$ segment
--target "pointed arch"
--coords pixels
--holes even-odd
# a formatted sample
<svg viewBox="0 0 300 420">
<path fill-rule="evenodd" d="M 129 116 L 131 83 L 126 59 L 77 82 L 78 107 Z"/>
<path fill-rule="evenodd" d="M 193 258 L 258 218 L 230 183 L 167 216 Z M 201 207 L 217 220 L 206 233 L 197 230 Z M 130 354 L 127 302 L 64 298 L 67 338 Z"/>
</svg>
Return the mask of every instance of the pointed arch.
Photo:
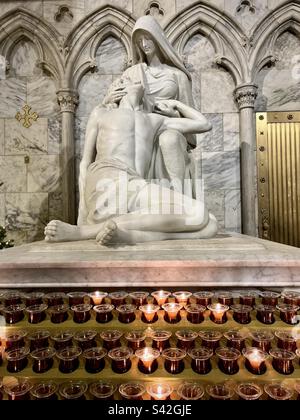
<svg viewBox="0 0 300 420">
<path fill-rule="evenodd" d="M 275 63 L 277 58 L 275 54 L 275 46 L 278 39 L 283 33 L 289 31 L 295 34 L 300 38 L 300 5 L 298 1 L 287 1 L 268 14 L 268 15 L 253 28 L 252 34 L 253 44 L 254 46 L 252 50 L 249 62 L 251 70 L 252 80 L 256 80 L 258 74 L 264 66 Z"/>
<path fill-rule="evenodd" d="M 166 25 L 165 30 L 170 40 L 177 48 L 181 55 L 186 44 L 191 37 L 197 33 L 200 33 L 208 38 L 214 47 L 216 53 L 215 62 L 229 71 L 237 86 L 248 78 L 249 69 L 247 63 L 247 54 L 244 47 L 247 37 L 240 25 L 224 12 L 220 12 L 216 7 L 203 0 L 187 7 L 179 13 Z M 231 54 L 227 53 L 231 50 Z"/>
<path fill-rule="evenodd" d="M 33 14 L 29 11 L 22 8 L 15 8 L 0 18 L 0 25 L 1 29 L 0 36 L 0 54 L 2 55 L 9 61 L 15 45 L 22 39 L 26 39 L 32 42 L 35 46 L 38 53 L 40 66 L 50 72 L 59 83 L 63 78 L 64 71 L 63 66 L 63 62 L 58 47 L 61 43 L 60 36 L 53 26 L 42 19 Z"/>
<path fill-rule="evenodd" d="M 131 14 L 115 6 L 104 6 L 89 15 L 78 23 L 66 40 L 64 46 L 67 55 L 66 62 L 66 81 L 73 84 L 74 89 L 76 89 L 83 75 L 96 67 L 96 53 L 99 46 L 107 37 L 112 36 L 121 42 L 125 47 L 129 62 L 131 59 L 131 35 L 135 24 L 135 20 Z"/>
</svg>

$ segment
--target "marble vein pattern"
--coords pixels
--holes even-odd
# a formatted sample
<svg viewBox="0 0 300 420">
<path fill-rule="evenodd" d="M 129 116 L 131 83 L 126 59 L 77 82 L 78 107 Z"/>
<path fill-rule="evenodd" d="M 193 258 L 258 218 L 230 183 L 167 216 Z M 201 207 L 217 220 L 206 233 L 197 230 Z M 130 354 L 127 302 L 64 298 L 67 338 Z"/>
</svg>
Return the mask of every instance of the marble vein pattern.
<svg viewBox="0 0 300 420">
<path fill-rule="evenodd" d="M 224 131 L 224 149 L 225 151 L 229 151 L 238 150 L 240 147 L 240 121 L 239 114 L 237 113 L 226 113 L 223 115 Z"/>
<path fill-rule="evenodd" d="M 241 195 L 240 190 L 230 190 L 225 192 L 225 227 L 226 231 L 241 232 Z"/>
<path fill-rule="evenodd" d="M 52 155 L 57 155 L 61 153 L 62 145 L 62 129 L 61 118 L 60 114 L 57 114 L 57 115 L 48 119 L 48 153 Z"/>
<path fill-rule="evenodd" d="M 235 89 L 235 85 L 233 80 L 230 74 L 224 70 L 220 69 L 216 70 L 206 71 L 202 72 L 201 79 L 201 111 L 204 113 L 215 113 L 234 112 L 238 112 L 237 104 L 235 102 L 233 93 Z"/>
<path fill-rule="evenodd" d="M 225 230 L 225 200 L 224 195 L 225 195 L 224 191 L 220 190 L 209 190 L 205 192 L 204 200 L 209 211 L 213 214 L 214 214 L 218 221 L 219 227 L 219 229 L 221 232 Z"/>
<path fill-rule="evenodd" d="M 49 220 L 62 220 L 63 218 L 63 205 L 62 207 L 63 200 L 62 193 L 59 188 L 54 192 L 50 192 L 48 197 L 49 209 Z"/>
<path fill-rule="evenodd" d="M 86 74 L 82 79 L 79 85 L 79 96 L 80 100 L 79 105 L 77 109 L 76 115 L 79 116 L 88 117 L 91 113 L 94 108 L 100 104 L 101 104 L 113 80 L 112 75 L 95 75 Z"/>
<path fill-rule="evenodd" d="M 26 91 L 27 93 L 26 79 L 8 78 L 9 79 L 0 80 L 0 114 L 1 118 L 14 118 L 17 112 L 20 111 L 26 102 Z"/>
<path fill-rule="evenodd" d="M 57 97 L 56 93 L 58 89 L 53 79 L 49 77 L 45 76 L 41 76 L 37 77 L 33 77 L 28 79 L 27 88 L 27 102 L 32 108 L 32 110 L 38 113 L 40 117 L 45 117 L 51 116 L 59 111 L 59 106 L 57 101 Z"/>
<path fill-rule="evenodd" d="M 10 226 L 10 230 L 40 231 L 44 228 L 48 220 L 48 194 L 44 193 L 32 194 L 28 193 L 12 194 L 6 194 L 6 223 Z"/>
<path fill-rule="evenodd" d="M 27 169 L 24 160 L 24 156 L 0 156 L 0 193 L 9 192 L 27 192 Z"/>
<path fill-rule="evenodd" d="M 98 74 L 109 75 L 118 75 L 123 73 L 126 67 L 128 57 L 124 45 L 118 40 L 114 37 L 110 36 L 103 41 L 99 47 L 97 51 L 96 58 L 98 69 Z"/>
<path fill-rule="evenodd" d="M 5 140 L 5 154 L 10 155 L 43 154 L 47 154 L 48 142 L 48 123 L 47 119 L 43 118 L 39 118 L 30 128 L 26 128 L 19 122 L 15 119 L 7 119 L 5 122 L 5 131 L 6 135 Z"/>
<path fill-rule="evenodd" d="M 55 192 L 59 187 L 61 183 L 61 176 L 59 156 L 57 155 L 49 155 L 45 156 L 30 156 L 30 162 L 28 165 L 28 192 L 34 193 L 39 192 Z"/>
<path fill-rule="evenodd" d="M 200 146 L 204 152 L 218 152 L 223 150 L 223 114 L 205 114 L 205 115 L 212 125 L 212 130 L 206 133 L 201 134 L 197 136 L 198 142 L 198 146 Z"/>
<path fill-rule="evenodd" d="M 240 157 L 238 152 L 203 152 L 203 158 L 202 165 L 204 185 L 206 190 L 217 190 L 238 189 L 240 186 Z"/>
<path fill-rule="evenodd" d="M 294 73 L 297 65 L 299 68 L 300 46 L 300 40 L 294 35 L 292 33 L 286 32 L 279 37 L 276 43 L 275 50 L 275 55 L 279 58 L 275 65 L 272 69 L 265 68 L 259 73 L 257 82 L 259 86 L 259 92 L 256 107 L 256 111 L 288 111 L 299 110 L 300 94 L 300 78 Z"/>
<path fill-rule="evenodd" d="M 5 124 L 4 123 L 4 119 L 0 119 L 0 155 L 3 155 L 4 153 L 4 147 L 5 139 L 4 134 L 5 136 L 4 128 Z"/>
<path fill-rule="evenodd" d="M 13 50 L 10 62 L 11 64 L 11 72 L 17 77 L 29 77 L 33 75 L 38 70 L 37 66 L 39 59 L 39 57 L 33 42 L 21 39 L 16 45 Z"/>
<path fill-rule="evenodd" d="M 82 157 L 85 139 L 86 129 L 88 121 L 88 117 L 76 117 L 75 120 L 75 154 L 77 159 L 81 159 Z"/>
</svg>

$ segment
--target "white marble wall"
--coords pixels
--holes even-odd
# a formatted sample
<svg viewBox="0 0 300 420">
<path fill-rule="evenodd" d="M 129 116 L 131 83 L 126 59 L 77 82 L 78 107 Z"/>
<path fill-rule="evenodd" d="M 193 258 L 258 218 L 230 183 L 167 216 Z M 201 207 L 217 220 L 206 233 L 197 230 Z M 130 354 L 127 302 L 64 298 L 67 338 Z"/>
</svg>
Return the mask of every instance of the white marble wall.
<svg viewBox="0 0 300 420">
<path fill-rule="evenodd" d="M 59 159 L 61 140 L 60 117 L 56 97 L 57 85 L 49 76 L 44 74 L 37 65 L 38 55 L 33 43 L 25 38 L 16 44 L 11 56 L 9 73 L 6 78 L 0 81 L 0 223 L 8 226 L 9 232 L 9 237 L 15 239 L 17 244 L 42 238 L 44 227 L 48 222 L 50 214 L 60 219 L 62 212 L 60 196 L 61 192 L 61 173 Z M 15 117 L 18 111 L 23 114 L 23 108 L 26 103 L 32 108 L 31 112 L 37 112 L 40 118 L 26 129 Z"/>
<path fill-rule="evenodd" d="M 10 236 L 20 242 L 41 238 L 44 225 L 51 219 L 60 218 L 62 213 L 60 155 L 62 151 L 61 120 L 56 97 L 57 85 L 49 75 L 44 73 L 38 65 L 38 51 L 33 39 L 24 38 L 14 46 L 7 78 L 0 81 L 0 223 L 10 223 Z M 235 84 L 230 74 L 214 63 L 215 51 L 209 40 L 201 34 L 194 34 L 184 48 L 185 62 L 193 77 L 193 93 L 196 107 L 204 113 L 213 124 L 212 132 L 199 136 L 196 153 L 206 188 L 206 197 L 209 208 L 217 217 L 222 229 L 240 232 L 241 226 L 239 112 L 233 96 Z M 277 42 L 276 49 L 279 60 L 274 67 L 263 69 L 258 76 L 259 94 L 256 106 L 256 111 L 287 110 L 300 110 L 300 80 L 293 71 L 298 55 L 300 63 L 300 40 L 293 34 L 288 32 L 282 34 Z M 92 109 L 102 101 L 112 81 L 122 73 L 127 64 L 127 53 L 121 41 L 110 36 L 99 46 L 96 56 L 98 70 L 83 77 L 78 88 L 80 101 L 75 116 L 75 140 L 77 177 L 88 117 Z M 81 20 L 105 5 L 116 6 L 137 18 L 148 11 L 152 0 L 35 0 L 13 1 L 1 0 L 0 17 L 16 7 L 25 8 L 54 27 L 61 37 L 60 44 Z M 248 33 L 272 10 L 286 0 L 251 0 L 255 7 L 255 13 L 247 7 L 237 10 L 241 0 L 207 0 L 217 11 L 230 15 Z M 195 4 L 195 0 L 160 0 L 158 9 L 152 8 L 151 12 L 164 26 L 181 11 Z M 41 116 L 28 130 L 15 120 L 16 112 L 21 111 L 26 102 Z M 23 159 L 29 157 L 28 163 Z"/>
</svg>

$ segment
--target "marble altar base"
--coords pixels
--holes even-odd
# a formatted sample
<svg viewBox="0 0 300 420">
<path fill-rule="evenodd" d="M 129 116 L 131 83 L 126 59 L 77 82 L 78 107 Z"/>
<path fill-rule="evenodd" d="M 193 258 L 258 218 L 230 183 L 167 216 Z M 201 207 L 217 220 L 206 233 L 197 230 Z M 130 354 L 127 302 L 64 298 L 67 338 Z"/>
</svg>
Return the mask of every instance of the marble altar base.
<svg viewBox="0 0 300 420">
<path fill-rule="evenodd" d="M 159 243 L 151 243 L 134 246 L 117 246 L 113 248 L 99 247 L 95 241 L 55 244 L 40 242 L 0 251 L 0 288 L 7 288 L 106 288 L 178 288 L 184 289 L 193 288 L 242 288 L 246 287 L 275 288 L 300 288 L 300 249 L 274 243 L 246 236 L 234 234 L 235 235 L 221 235 L 214 239 L 194 241 L 170 241 Z"/>
</svg>

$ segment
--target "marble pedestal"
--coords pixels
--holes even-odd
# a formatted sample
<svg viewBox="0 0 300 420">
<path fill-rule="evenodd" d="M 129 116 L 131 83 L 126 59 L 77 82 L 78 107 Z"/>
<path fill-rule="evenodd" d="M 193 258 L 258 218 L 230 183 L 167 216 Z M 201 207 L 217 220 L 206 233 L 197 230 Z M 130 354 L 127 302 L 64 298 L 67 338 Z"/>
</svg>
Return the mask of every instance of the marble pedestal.
<svg viewBox="0 0 300 420">
<path fill-rule="evenodd" d="M 226 288 L 230 287 L 239 288 L 247 287 L 280 288 L 284 287 L 289 288 L 300 287 L 300 249 L 295 248 L 241 235 L 223 235 L 214 239 L 194 241 L 175 241 L 109 248 L 100 247 L 93 241 L 72 243 L 52 244 L 41 242 L 6 250 L 0 252 L 0 288 L 6 288 L 99 288 L 160 288 Z"/>
</svg>

